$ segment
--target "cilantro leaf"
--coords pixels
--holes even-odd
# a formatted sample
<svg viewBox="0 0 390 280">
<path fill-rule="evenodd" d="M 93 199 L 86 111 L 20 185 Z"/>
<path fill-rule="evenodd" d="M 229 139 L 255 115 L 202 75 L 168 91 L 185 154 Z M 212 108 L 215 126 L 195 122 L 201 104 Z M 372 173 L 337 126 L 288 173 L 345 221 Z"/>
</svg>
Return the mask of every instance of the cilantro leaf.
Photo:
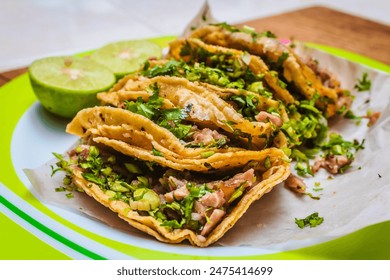
<svg viewBox="0 0 390 280">
<path fill-rule="evenodd" d="M 360 80 L 359 78 L 357 84 L 353 87 L 356 89 L 360 92 L 363 91 L 367 91 L 371 89 L 371 80 L 368 79 L 368 73 L 365 72 Z"/>
<path fill-rule="evenodd" d="M 283 64 L 285 60 L 289 57 L 289 53 L 287 52 L 283 52 L 278 58 L 278 59 L 275 65 L 275 68 L 278 69 L 281 67 L 282 67 Z"/>
<path fill-rule="evenodd" d="M 180 223 L 176 220 L 166 220 L 162 223 L 159 225 L 161 226 L 170 228 L 175 229 L 179 229 L 183 227 L 185 221 L 183 218 Z"/>
<path fill-rule="evenodd" d="M 247 118 L 254 121 L 254 117 L 259 113 L 257 109 L 257 105 L 259 101 L 258 97 L 254 94 L 249 94 L 247 95 L 233 95 L 228 98 L 228 100 L 232 101 L 239 107 L 237 111 L 242 114 L 245 118 Z"/>
<path fill-rule="evenodd" d="M 163 153 L 162 153 L 156 149 L 154 148 L 153 147 L 152 152 L 153 155 L 163 157 Z"/>
<path fill-rule="evenodd" d="M 295 218 L 295 222 L 299 228 L 303 229 L 305 227 L 309 226 L 312 228 L 317 226 L 323 223 L 324 219 L 324 218 L 319 216 L 318 212 L 315 212 L 305 218 Z"/>
<path fill-rule="evenodd" d="M 179 73 L 177 71 L 181 63 L 181 62 L 175 60 L 171 60 L 169 61 L 163 65 L 157 65 L 151 68 L 150 67 L 150 63 L 144 65 L 144 67 L 141 73 L 142 75 L 150 78 L 158 76 L 162 76 L 166 75 L 171 76 L 177 76 Z"/>
<path fill-rule="evenodd" d="M 174 135 L 180 139 L 182 139 L 186 137 L 190 131 L 192 127 L 191 125 L 186 125 L 182 123 L 182 119 L 183 121 L 188 115 L 188 108 L 183 109 L 179 108 L 171 108 L 169 109 L 161 110 L 160 113 L 160 118 L 155 122 L 160 126 L 165 128 L 172 132 Z"/>
</svg>

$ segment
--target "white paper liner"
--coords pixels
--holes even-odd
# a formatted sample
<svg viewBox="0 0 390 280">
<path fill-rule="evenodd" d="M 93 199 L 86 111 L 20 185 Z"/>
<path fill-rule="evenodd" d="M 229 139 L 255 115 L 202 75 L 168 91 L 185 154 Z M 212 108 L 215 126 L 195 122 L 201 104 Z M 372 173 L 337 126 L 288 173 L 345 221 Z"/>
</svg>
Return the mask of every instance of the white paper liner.
<svg viewBox="0 0 390 280">
<path fill-rule="evenodd" d="M 207 0 L 206 0 L 200 10 L 187 26 L 185 28 L 181 36 L 182 37 L 188 37 L 193 31 L 193 30 L 207 25 L 212 23 L 216 23 L 216 21 L 213 16 Z"/>
<path fill-rule="evenodd" d="M 310 190 L 319 182 L 321 191 L 309 191 L 316 196 L 320 196 L 320 201 L 293 193 L 281 185 L 252 205 L 237 223 L 216 245 L 227 246 L 246 246 L 277 250 L 287 250 L 315 244 L 348 234 L 364 227 L 390 219 L 390 174 L 389 170 L 390 154 L 390 109 L 389 105 L 390 87 L 390 76 L 386 74 L 317 50 L 299 45 L 296 52 L 311 56 L 337 76 L 342 83 L 342 87 L 349 90 L 356 96 L 352 108 L 353 112 L 358 116 L 366 115 L 367 110 L 377 111 L 381 112 L 381 116 L 374 126 L 368 127 L 366 118 L 358 126 L 353 120 L 339 119 L 331 121 L 331 131 L 339 132 L 346 140 L 365 140 L 364 149 L 358 152 L 352 167 L 345 174 L 337 175 L 332 179 L 328 178 L 329 174 L 321 169 L 315 177 L 304 179 Z M 113 227 L 139 236 L 140 232 L 127 225 L 113 213 L 83 193 L 74 192 L 74 199 L 69 199 L 61 192 L 54 191 L 62 182 L 62 176 L 57 173 L 54 177 L 50 176 L 54 160 L 34 170 L 26 169 L 25 172 L 32 184 L 33 190 L 43 202 L 62 206 L 73 211 L 80 211 L 80 215 L 84 213 Z M 295 218 L 303 218 L 317 211 L 324 220 L 323 224 L 313 228 L 300 229 L 295 223 Z M 366 71 L 372 83 L 371 91 L 366 92 L 356 92 L 353 87 Z M 199 22 L 199 18 L 191 23 L 187 29 Z M 204 15 L 204 9 L 199 14 Z M 209 19 L 213 18 L 208 13 Z"/>
</svg>

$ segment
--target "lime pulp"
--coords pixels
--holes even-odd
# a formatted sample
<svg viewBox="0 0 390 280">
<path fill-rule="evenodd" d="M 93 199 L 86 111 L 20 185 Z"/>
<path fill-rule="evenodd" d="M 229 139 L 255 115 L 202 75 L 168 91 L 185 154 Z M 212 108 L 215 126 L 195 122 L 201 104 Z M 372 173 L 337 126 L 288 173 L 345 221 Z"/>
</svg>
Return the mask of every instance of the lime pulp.
<svg viewBox="0 0 390 280">
<path fill-rule="evenodd" d="M 162 54 L 162 50 L 160 46 L 152 42 L 145 40 L 133 40 L 131 41 L 125 41 L 115 42 L 104 46 L 96 51 L 91 55 L 91 59 L 107 67 L 119 78 L 123 77 L 124 75 L 136 72 L 143 63 L 148 59 L 152 57 L 159 59 Z"/>
<path fill-rule="evenodd" d="M 84 108 L 93 106 L 98 104 L 96 94 L 112 87 L 116 80 L 114 74 L 107 68 L 87 58 L 75 57 L 48 57 L 33 62 L 29 68 L 29 75 L 32 87 L 36 96 L 43 106 L 49 111 L 57 115 L 68 118 L 72 117 L 80 110 Z"/>
</svg>

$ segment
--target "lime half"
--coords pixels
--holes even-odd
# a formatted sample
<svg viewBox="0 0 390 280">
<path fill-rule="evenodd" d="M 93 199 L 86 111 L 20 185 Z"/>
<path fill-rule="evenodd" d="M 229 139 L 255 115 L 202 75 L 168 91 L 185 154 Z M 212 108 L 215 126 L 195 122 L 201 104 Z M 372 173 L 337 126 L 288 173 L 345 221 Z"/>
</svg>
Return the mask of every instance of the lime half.
<svg viewBox="0 0 390 280">
<path fill-rule="evenodd" d="M 36 96 L 43 106 L 49 111 L 57 115 L 68 118 L 72 117 L 80 110 L 84 108 L 93 106 L 99 103 L 96 97 L 96 93 L 104 91 L 112 87 L 116 80 L 114 74 L 107 68 L 87 58 L 75 57 L 48 57 L 33 62 L 29 68 L 29 75 L 32 87 Z"/>
<path fill-rule="evenodd" d="M 145 40 L 134 40 L 132 41 L 125 41 L 115 42 L 104 46 L 96 51 L 91 55 L 91 59 L 107 67 L 119 78 L 123 77 L 124 75 L 136 72 L 143 63 L 149 58 L 154 57 L 158 59 L 162 57 L 162 51 L 160 46 L 152 42 Z"/>
</svg>

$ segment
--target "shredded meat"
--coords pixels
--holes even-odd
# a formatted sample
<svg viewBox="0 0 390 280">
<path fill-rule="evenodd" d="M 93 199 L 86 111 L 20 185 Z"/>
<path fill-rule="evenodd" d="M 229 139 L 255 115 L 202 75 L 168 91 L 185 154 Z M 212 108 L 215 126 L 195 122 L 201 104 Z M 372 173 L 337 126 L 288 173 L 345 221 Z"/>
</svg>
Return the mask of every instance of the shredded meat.
<svg viewBox="0 0 390 280">
<path fill-rule="evenodd" d="M 174 201 L 174 197 L 173 192 L 172 190 L 171 192 L 164 194 L 164 198 L 166 202 L 170 203 Z"/>
<path fill-rule="evenodd" d="M 292 174 L 286 179 L 285 184 L 285 186 L 289 188 L 295 192 L 300 193 L 305 193 L 306 189 L 306 186 L 303 180 L 303 179 L 300 178 Z"/>
<path fill-rule="evenodd" d="M 171 190 L 173 190 L 184 187 L 187 185 L 187 181 L 185 180 L 180 180 L 172 176 L 169 176 L 168 179 L 168 184 Z"/>
<path fill-rule="evenodd" d="M 217 140 L 224 138 L 226 137 L 215 130 L 212 130 L 208 128 L 204 128 L 204 129 L 195 132 L 193 136 L 194 142 L 195 143 L 201 143 L 204 145 L 208 145 L 214 143 L 216 139 Z"/>
<path fill-rule="evenodd" d="M 72 158 L 79 156 L 84 159 L 85 158 L 87 158 L 89 154 L 89 145 L 80 145 L 79 144 L 78 149 L 81 149 L 81 152 L 77 152 L 76 149 L 72 149 L 72 150 L 68 152 L 69 157 Z"/>
<path fill-rule="evenodd" d="M 325 160 L 321 159 L 317 159 L 311 167 L 311 171 L 314 173 L 318 172 L 321 167 L 323 166 L 323 161 Z"/>
<path fill-rule="evenodd" d="M 202 218 L 203 217 L 205 216 L 205 212 L 207 208 L 207 207 L 200 202 L 199 201 L 195 201 L 194 204 L 194 209 L 198 215 L 199 214 Z"/>
<path fill-rule="evenodd" d="M 224 193 L 225 200 L 228 201 L 236 189 L 237 188 L 242 184 L 246 182 L 245 187 L 246 188 L 250 188 L 253 184 L 255 182 L 255 178 L 254 169 L 250 169 L 246 171 L 247 172 L 237 174 L 231 178 L 223 182 L 223 183 L 220 187 L 220 188 Z"/>
<path fill-rule="evenodd" d="M 164 195 L 165 200 L 169 203 L 174 201 L 175 200 L 180 201 L 182 200 L 189 195 L 189 192 L 185 185 L 180 187 L 172 191 L 165 194 Z"/>
<path fill-rule="evenodd" d="M 221 189 L 217 191 L 204 195 L 200 200 L 200 202 L 205 206 L 209 207 L 218 208 L 222 207 L 226 201 L 224 198 L 224 193 Z"/>
<path fill-rule="evenodd" d="M 214 209 L 212 213 L 209 218 L 209 220 L 204 226 L 201 232 L 201 235 L 205 236 L 206 235 L 219 223 L 225 214 L 226 213 L 224 210 L 218 209 Z"/>
<path fill-rule="evenodd" d="M 195 221 L 200 221 L 203 217 L 198 213 L 194 212 L 192 213 L 191 214 L 191 219 Z"/>
<path fill-rule="evenodd" d="M 260 122 L 264 122 L 267 120 L 268 120 L 272 123 L 278 127 L 280 127 L 284 124 L 283 123 L 280 117 L 276 116 L 265 111 L 261 111 L 260 113 L 255 116 L 255 119 Z"/>
<path fill-rule="evenodd" d="M 237 174 L 231 178 L 225 181 L 224 184 L 225 187 L 234 188 L 236 188 L 246 181 L 248 183 L 248 187 L 250 187 L 253 185 L 255 178 L 254 169 L 252 168 L 246 171 L 247 172 Z"/>
<path fill-rule="evenodd" d="M 381 113 L 379 112 L 373 112 L 375 113 L 367 114 L 367 116 L 363 116 L 369 120 L 368 125 L 369 126 L 370 126 L 374 125 L 381 115 Z"/>
<path fill-rule="evenodd" d="M 340 169 L 351 163 L 353 161 L 344 155 L 331 155 L 333 156 L 329 156 L 324 159 L 319 159 L 315 161 L 313 166 L 312 167 L 312 171 L 313 173 L 317 172 L 320 168 L 324 168 L 329 172 L 333 174 L 335 174 L 339 173 Z"/>
<path fill-rule="evenodd" d="M 334 75 L 327 70 L 320 67 L 317 61 L 310 57 L 308 58 L 303 58 L 305 59 L 304 63 L 311 69 L 312 69 L 315 74 L 321 81 L 324 86 L 331 88 L 336 88 L 340 87 L 340 82 L 336 79 Z"/>
<path fill-rule="evenodd" d="M 216 180 L 218 181 L 214 181 L 207 183 L 207 186 L 208 188 L 216 190 L 219 189 L 223 186 L 224 182 L 221 180 Z"/>
<path fill-rule="evenodd" d="M 336 111 L 343 109 L 341 115 L 343 115 L 350 109 L 352 102 L 352 97 L 350 96 L 341 96 L 337 99 L 336 106 Z"/>
</svg>

